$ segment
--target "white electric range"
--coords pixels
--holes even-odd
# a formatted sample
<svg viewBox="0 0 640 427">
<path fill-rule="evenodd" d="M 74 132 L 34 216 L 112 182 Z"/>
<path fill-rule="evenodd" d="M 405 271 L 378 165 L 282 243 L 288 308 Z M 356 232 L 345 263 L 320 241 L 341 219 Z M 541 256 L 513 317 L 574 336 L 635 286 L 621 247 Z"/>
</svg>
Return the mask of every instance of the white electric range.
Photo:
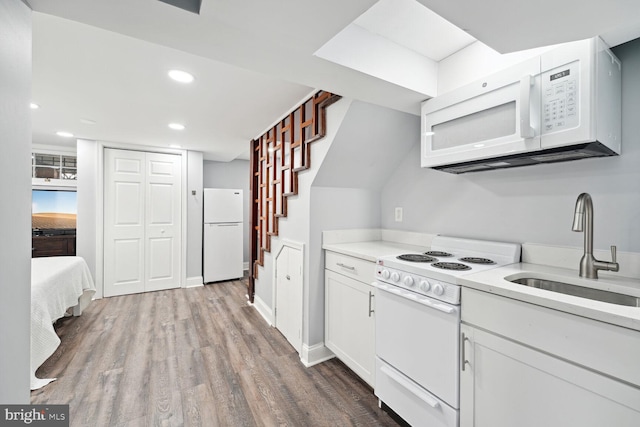
<svg viewBox="0 0 640 427">
<path fill-rule="evenodd" d="M 461 276 L 513 263 L 519 262 L 521 249 L 520 244 L 475 240 L 443 236 L 437 236 L 432 241 L 431 250 L 424 253 L 402 254 L 382 257 L 377 260 L 375 288 L 376 286 L 376 370 L 375 393 L 382 402 L 412 425 L 427 425 L 435 427 L 453 427 L 459 424 L 460 294 L 460 286 L 456 284 L 456 279 Z"/>
</svg>

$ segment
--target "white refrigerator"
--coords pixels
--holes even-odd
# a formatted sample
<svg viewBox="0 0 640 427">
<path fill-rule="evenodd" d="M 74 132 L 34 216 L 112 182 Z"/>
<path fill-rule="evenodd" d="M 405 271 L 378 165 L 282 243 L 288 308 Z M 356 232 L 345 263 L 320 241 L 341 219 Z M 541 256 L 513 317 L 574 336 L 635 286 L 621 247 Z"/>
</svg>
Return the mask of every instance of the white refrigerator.
<svg viewBox="0 0 640 427">
<path fill-rule="evenodd" d="M 232 189 L 219 189 L 205 188 L 204 193 L 204 231 L 203 254 L 203 277 L 205 283 L 239 278 L 243 276 L 243 194 L 242 190 Z"/>
</svg>

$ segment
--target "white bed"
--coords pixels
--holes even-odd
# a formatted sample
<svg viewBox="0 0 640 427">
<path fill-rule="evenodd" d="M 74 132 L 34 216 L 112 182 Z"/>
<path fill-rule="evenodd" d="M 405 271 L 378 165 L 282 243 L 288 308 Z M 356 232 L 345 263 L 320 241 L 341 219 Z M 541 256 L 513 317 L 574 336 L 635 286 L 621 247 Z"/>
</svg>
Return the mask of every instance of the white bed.
<svg viewBox="0 0 640 427">
<path fill-rule="evenodd" d="M 35 377 L 35 372 L 42 363 L 53 354 L 61 342 L 53 327 L 53 323 L 58 319 L 64 316 L 68 309 L 73 307 L 73 314 L 79 316 L 84 308 L 89 304 L 95 291 L 95 286 L 88 267 L 84 258 L 73 256 L 55 257 L 33 258 L 31 280 L 32 284 L 31 295 L 31 389 L 36 390 L 56 379 L 40 379 Z"/>
</svg>

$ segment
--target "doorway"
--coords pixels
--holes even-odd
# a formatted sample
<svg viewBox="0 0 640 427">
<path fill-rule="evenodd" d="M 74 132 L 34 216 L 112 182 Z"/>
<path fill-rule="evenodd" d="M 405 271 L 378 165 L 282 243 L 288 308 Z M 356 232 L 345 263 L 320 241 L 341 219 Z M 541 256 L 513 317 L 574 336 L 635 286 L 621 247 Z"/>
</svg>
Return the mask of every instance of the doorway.
<svg viewBox="0 0 640 427">
<path fill-rule="evenodd" d="M 275 290 L 274 325 L 285 337 L 300 355 L 302 348 L 303 299 L 303 245 L 298 243 L 284 242 L 275 258 Z"/>
<path fill-rule="evenodd" d="M 112 296 L 175 288 L 181 285 L 182 202 L 182 160 L 180 155 L 104 148 L 104 296 Z"/>
</svg>

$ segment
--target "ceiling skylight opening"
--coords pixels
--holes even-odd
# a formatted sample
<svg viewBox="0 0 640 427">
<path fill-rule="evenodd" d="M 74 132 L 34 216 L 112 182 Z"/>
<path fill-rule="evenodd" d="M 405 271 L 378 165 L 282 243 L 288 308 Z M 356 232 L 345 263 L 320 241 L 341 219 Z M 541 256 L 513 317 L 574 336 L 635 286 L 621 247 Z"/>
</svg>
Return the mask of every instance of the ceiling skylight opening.
<svg viewBox="0 0 640 427">
<path fill-rule="evenodd" d="M 175 70 L 170 70 L 168 73 L 169 77 L 178 82 L 188 84 L 188 83 L 192 83 L 195 79 L 193 75 L 187 72 L 180 70 L 173 69 Z"/>
<path fill-rule="evenodd" d="M 202 0 L 159 0 L 159 1 L 176 7 L 184 10 L 190 12 L 197 14 L 200 14 Z"/>
<path fill-rule="evenodd" d="M 70 138 L 74 136 L 72 133 L 65 131 L 59 131 L 55 134 L 61 137 Z"/>
<path fill-rule="evenodd" d="M 174 130 L 184 130 L 185 128 L 186 127 L 182 124 L 178 123 L 171 123 L 167 126 L 170 128 Z"/>
</svg>

